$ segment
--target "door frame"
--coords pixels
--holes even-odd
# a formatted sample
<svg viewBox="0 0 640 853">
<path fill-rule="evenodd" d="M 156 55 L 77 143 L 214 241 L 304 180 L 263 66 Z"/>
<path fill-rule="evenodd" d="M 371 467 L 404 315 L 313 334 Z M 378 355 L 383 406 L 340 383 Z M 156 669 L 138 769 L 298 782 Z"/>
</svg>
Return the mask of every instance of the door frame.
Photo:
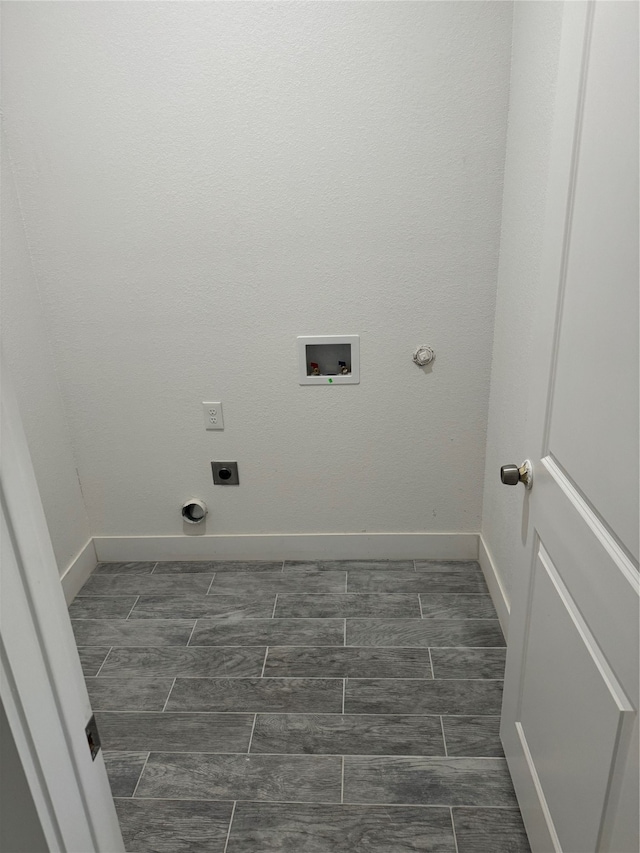
<svg viewBox="0 0 640 853">
<path fill-rule="evenodd" d="M 124 847 L 101 750 L 93 761 L 84 729 L 92 713 L 50 538 L 17 403 L 3 357 L 0 390 L 0 424 L 2 443 L 0 466 L 0 510 L 2 554 L 0 600 L 0 690 L 9 725 L 49 850 L 64 853 L 124 853 Z"/>
</svg>

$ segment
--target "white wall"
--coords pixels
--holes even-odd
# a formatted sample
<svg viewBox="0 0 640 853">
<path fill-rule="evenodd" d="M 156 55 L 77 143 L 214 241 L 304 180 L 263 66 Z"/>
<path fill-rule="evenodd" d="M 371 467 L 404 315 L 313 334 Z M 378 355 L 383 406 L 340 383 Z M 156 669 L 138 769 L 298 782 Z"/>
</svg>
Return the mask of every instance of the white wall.
<svg viewBox="0 0 640 853">
<path fill-rule="evenodd" d="M 536 362 L 535 343 L 532 339 L 532 326 L 538 290 L 551 130 L 563 3 L 557 2 L 517 2 L 514 6 L 513 45 L 501 239 L 486 457 L 482 534 L 506 597 L 509 602 L 514 574 L 525 568 L 524 561 L 530 558 L 523 542 L 527 527 L 523 515 L 523 491 L 502 486 L 499 476 L 500 465 L 513 462 L 519 465 L 530 452 L 525 443 L 529 375 Z"/>
<path fill-rule="evenodd" d="M 31 264 L 6 147 L 3 143 L 1 187 L 2 241 L 0 314 L 3 352 L 9 366 L 26 432 L 32 459 L 60 574 L 64 573 L 90 538 L 89 523 L 80 488 L 61 396 L 58 387 L 51 349 L 37 287 Z"/>
<path fill-rule="evenodd" d="M 10 853 L 48 853 L 49 849 L 45 839 L 42 827 L 15 742 L 6 715 L 3 703 L 0 700 L 0 754 L 2 758 L 0 765 L 0 850 Z"/>
<path fill-rule="evenodd" d="M 5 3 L 3 35 L 6 122 L 90 521 L 94 535 L 175 534 L 183 531 L 178 509 L 185 497 L 200 496 L 213 508 L 206 532 L 477 531 L 480 526 L 494 303 L 505 143 L 512 12 L 510 3 L 30 3 Z M 299 387 L 294 338 L 300 334 L 361 334 L 361 385 L 337 387 Z M 242 486 L 213 489 L 209 465 L 211 459 L 238 459 Z M 199 404 L 204 400 L 223 400 L 226 431 L 205 433 Z M 411 364 L 412 349 L 421 342 L 434 346 L 438 358 L 427 374 Z"/>
</svg>

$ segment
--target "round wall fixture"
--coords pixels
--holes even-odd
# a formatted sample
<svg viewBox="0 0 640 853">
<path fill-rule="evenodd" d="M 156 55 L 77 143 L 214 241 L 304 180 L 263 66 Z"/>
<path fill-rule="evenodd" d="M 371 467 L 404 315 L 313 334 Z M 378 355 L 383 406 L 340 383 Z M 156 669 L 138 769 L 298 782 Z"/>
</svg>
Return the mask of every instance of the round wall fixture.
<svg viewBox="0 0 640 853">
<path fill-rule="evenodd" d="M 425 366 L 431 363 L 435 357 L 435 351 L 430 347 L 425 345 L 423 346 L 419 346 L 413 354 L 413 362 L 419 366 Z"/>
<path fill-rule="evenodd" d="M 181 512 L 184 521 L 193 524 L 197 524 L 203 522 L 208 512 L 206 504 L 198 499 L 190 499 L 183 504 Z"/>
</svg>

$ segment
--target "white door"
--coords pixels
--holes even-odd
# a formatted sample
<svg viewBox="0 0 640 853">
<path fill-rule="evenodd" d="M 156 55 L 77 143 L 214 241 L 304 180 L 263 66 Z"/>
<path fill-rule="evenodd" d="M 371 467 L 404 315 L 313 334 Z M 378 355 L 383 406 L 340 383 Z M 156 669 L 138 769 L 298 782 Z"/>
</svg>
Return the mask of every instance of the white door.
<svg viewBox="0 0 640 853">
<path fill-rule="evenodd" d="M 523 500 L 532 557 L 528 574 L 518 581 L 511 612 L 501 735 L 534 853 L 561 851 L 568 853 L 638 853 L 638 648 L 639 642 L 638 535 L 638 5 L 634 2 L 565 3 L 541 276 L 542 296 L 535 331 L 536 358 L 532 368 L 527 452 L 534 465 L 533 489 L 514 491 L 514 500 Z"/>
<path fill-rule="evenodd" d="M 27 836 L 44 838 L 49 853 L 120 853 L 124 848 L 101 751 L 93 761 L 85 732 L 91 710 L 52 547 L 17 406 L 3 365 L 0 399 L 2 450 L 0 470 L 0 542 L 1 546 L 0 599 L 0 694 L 4 725 L 8 725 L 11 735 L 5 737 L 15 748 L 29 791 L 13 786 L 10 799 L 16 811 L 21 811 L 12 824 L 19 834 L 19 822 L 35 811 L 39 826 L 29 830 Z M 45 849 L 38 847 L 37 853 L 45 853 Z"/>
</svg>

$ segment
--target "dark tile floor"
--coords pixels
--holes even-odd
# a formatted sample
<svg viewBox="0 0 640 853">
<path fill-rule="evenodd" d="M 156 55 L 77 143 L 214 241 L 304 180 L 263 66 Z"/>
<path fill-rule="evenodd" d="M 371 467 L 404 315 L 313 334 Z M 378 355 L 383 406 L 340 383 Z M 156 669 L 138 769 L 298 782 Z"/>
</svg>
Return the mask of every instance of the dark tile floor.
<svg viewBox="0 0 640 853">
<path fill-rule="evenodd" d="M 505 645 L 481 571 L 476 562 L 315 561 L 293 562 L 101 563 L 69 609 L 101 737 L 116 805 L 128 853 L 511 853 L 528 853 L 529 849 L 498 735 Z"/>
</svg>

